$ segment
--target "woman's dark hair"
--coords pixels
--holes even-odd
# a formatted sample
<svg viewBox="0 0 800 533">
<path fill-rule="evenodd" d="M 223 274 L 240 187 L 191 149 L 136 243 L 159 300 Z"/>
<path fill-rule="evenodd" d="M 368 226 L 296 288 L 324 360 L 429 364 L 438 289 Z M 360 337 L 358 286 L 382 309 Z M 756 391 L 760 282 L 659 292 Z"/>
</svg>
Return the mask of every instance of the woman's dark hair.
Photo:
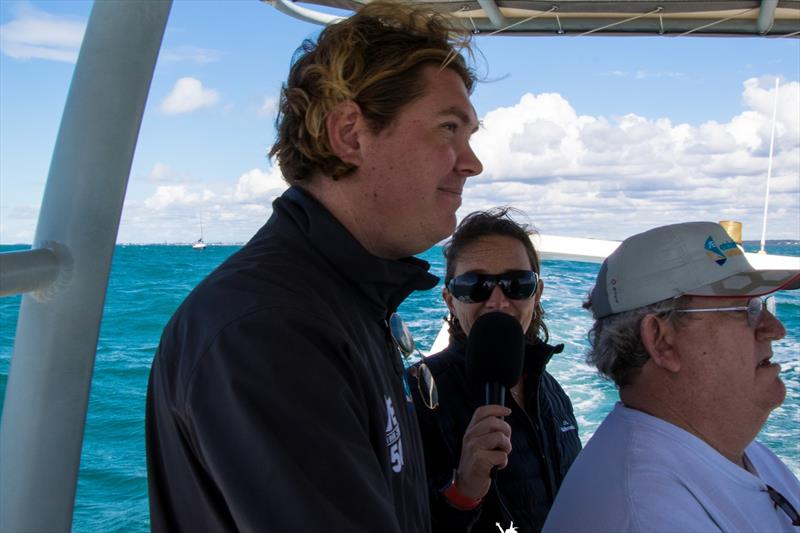
<svg viewBox="0 0 800 533">
<path fill-rule="evenodd" d="M 483 211 L 477 211 L 469 214 L 460 222 L 451 239 L 445 245 L 443 251 L 446 263 L 445 286 L 454 276 L 456 264 L 461 257 L 465 249 L 481 238 L 498 235 L 510 237 L 519 241 L 523 246 L 529 259 L 533 271 L 540 275 L 540 266 L 539 257 L 529 236 L 536 234 L 535 230 L 527 225 L 518 223 L 511 218 L 511 214 L 522 215 L 520 211 L 510 207 L 498 207 Z M 544 321 L 544 310 L 539 301 L 535 307 L 531 323 L 525 335 L 529 342 L 533 342 L 537 337 L 547 343 L 550 335 Z M 466 335 L 456 317 L 448 316 L 448 323 L 451 337 L 465 339 Z"/>
</svg>

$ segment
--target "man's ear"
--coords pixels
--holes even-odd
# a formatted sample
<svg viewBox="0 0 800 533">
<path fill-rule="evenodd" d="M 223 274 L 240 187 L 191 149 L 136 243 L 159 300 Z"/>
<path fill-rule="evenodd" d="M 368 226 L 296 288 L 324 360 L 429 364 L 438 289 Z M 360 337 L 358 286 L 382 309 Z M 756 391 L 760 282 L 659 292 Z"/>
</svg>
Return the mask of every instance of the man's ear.
<svg viewBox="0 0 800 533">
<path fill-rule="evenodd" d="M 365 121 L 359 106 L 355 102 L 348 100 L 337 105 L 326 117 L 326 128 L 329 142 L 332 152 L 344 162 L 358 167 L 362 164 L 361 144 L 359 137 L 365 125 Z"/>
<path fill-rule="evenodd" d="M 641 338 L 644 346 L 654 364 L 667 371 L 675 373 L 679 371 L 681 367 L 681 360 L 675 346 L 676 334 L 674 326 L 667 320 L 654 314 L 648 314 L 641 320 L 640 331 Z"/>
</svg>

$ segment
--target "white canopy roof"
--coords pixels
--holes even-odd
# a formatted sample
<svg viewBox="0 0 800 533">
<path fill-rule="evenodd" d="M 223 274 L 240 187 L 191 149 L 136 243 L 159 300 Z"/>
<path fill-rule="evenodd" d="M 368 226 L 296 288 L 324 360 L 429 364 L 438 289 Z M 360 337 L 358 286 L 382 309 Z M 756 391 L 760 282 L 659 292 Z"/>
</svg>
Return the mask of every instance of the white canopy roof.
<svg viewBox="0 0 800 533">
<path fill-rule="evenodd" d="M 690 35 L 800 37 L 800 0 L 667 0 L 655 1 L 633 0 L 559 0 L 551 1 L 517 0 L 406 0 L 406 2 L 426 6 L 450 15 L 454 22 L 476 34 L 557 35 L 577 36 L 591 34 L 616 35 L 651 35 L 678 36 Z M 335 22 L 340 17 L 318 9 L 322 6 L 354 11 L 369 1 L 365 0 L 304 0 L 303 4 L 314 4 L 311 8 L 289 0 L 262 0 L 279 10 L 299 19 L 319 24 Z"/>
</svg>

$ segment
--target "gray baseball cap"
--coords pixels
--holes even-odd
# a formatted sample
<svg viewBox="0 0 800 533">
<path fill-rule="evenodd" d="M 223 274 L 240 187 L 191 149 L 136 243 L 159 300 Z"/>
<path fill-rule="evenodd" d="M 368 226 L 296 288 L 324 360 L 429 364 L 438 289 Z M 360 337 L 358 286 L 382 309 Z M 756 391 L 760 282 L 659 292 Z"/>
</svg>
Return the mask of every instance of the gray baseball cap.
<svg viewBox="0 0 800 533">
<path fill-rule="evenodd" d="M 591 295 L 592 311 L 595 319 L 630 310 L 682 295 L 727 297 L 746 296 L 762 296 L 779 290 L 800 288 L 800 270 L 756 270 L 749 264 L 742 251 L 719 224 L 712 222 L 689 222 L 655 228 L 628 238 L 603 262 Z"/>
</svg>

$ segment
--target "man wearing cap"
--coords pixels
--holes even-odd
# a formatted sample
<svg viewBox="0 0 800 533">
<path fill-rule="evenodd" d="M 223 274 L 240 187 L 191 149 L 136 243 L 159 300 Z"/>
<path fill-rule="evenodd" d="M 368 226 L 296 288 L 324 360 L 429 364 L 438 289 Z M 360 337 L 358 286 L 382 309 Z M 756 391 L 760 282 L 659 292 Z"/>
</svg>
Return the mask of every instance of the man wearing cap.
<svg viewBox="0 0 800 533">
<path fill-rule="evenodd" d="M 795 531 L 800 524 L 800 482 L 768 448 L 754 440 L 772 410 L 782 404 L 786 393 L 778 364 L 771 361 L 771 343 L 785 336 L 784 327 L 761 299 L 778 290 L 800 288 L 800 271 L 756 271 L 721 226 L 708 222 L 692 222 L 656 228 L 626 239 L 603 263 L 586 308 L 592 311 L 595 322 L 589 335 L 591 347 L 587 360 L 619 387 L 620 400 L 570 468 L 543 530 L 549 531 Z"/>
</svg>

